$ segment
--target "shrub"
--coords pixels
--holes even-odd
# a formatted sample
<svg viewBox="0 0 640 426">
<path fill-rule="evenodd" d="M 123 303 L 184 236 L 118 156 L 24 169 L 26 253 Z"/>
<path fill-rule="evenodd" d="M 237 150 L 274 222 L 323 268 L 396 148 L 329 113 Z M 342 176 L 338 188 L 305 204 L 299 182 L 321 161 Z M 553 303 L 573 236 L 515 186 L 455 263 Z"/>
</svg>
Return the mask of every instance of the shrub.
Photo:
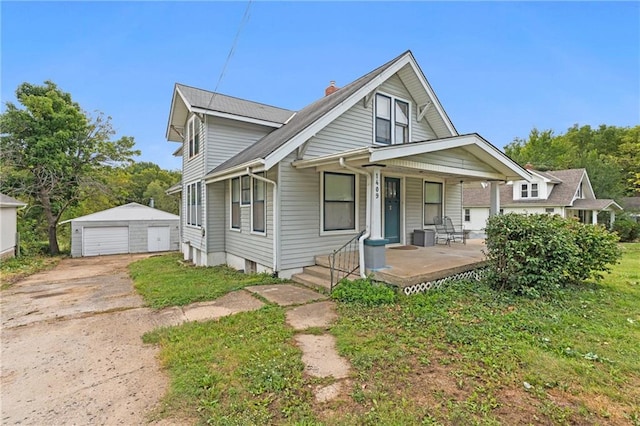
<svg viewBox="0 0 640 426">
<path fill-rule="evenodd" d="M 512 214 L 494 216 L 489 219 L 486 226 L 488 269 L 487 278 L 492 286 L 535 297 L 571 282 L 578 282 L 591 278 L 600 279 L 600 272 L 607 271 L 610 265 L 616 262 L 620 255 L 616 244 L 617 236 L 606 231 L 603 227 L 582 224 L 572 219 L 565 219 L 557 215 L 538 214 L 530 215 Z"/>
<path fill-rule="evenodd" d="M 331 295 L 332 299 L 347 303 L 359 304 L 367 306 L 376 306 L 395 303 L 397 299 L 397 294 L 393 289 L 382 283 L 375 283 L 368 279 L 359 279 L 351 281 L 343 279 L 333 291 Z"/>
<path fill-rule="evenodd" d="M 627 214 L 623 213 L 623 214 L 616 216 L 613 226 L 613 231 L 619 235 L 620 241 L 625 242 L 632 242 L 636 240 L 640 235 L 640 224 L 632 218 Z"/>
</svg>

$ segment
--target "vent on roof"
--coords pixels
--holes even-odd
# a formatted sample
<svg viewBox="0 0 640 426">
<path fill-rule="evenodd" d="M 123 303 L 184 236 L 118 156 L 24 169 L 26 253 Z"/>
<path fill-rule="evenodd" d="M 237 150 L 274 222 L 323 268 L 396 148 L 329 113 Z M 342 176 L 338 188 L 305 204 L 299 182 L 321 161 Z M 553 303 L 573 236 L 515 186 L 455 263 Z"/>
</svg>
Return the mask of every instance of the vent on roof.
<svg viewBox="0 0 640 426">
<path fill-rule="evenodd" d="M 325 90 L 325 96 L 327 96 L 335 92 L 340 88 L 336 87 L 336 82 L 332 80 L 331 82 L 330 80 L 330 84 Z"/>
</svg>

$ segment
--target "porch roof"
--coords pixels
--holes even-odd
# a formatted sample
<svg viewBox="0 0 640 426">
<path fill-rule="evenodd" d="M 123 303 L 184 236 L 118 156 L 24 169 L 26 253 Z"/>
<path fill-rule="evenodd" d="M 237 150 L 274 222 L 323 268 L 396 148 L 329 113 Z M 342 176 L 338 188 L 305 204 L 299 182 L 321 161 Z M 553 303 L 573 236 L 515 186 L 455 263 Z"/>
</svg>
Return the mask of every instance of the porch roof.
<svg viewBox="0 0 640 426">
<path fill-rule="evenodd" d="M 566 208 L 573 209 L 586 210 L 609 211 L 613 210 L 618 211 L 623 211 L 622 207 L 613 200 L 609 199 L 576 199 L 572 206 Z"/>
<path fill-rule="evenodd" d="M 369 146 L 319 157 L 294 161 L 293 166 L 297 168 L 307 168 L 311 167 L 324 168 L 336 167 L 340 159 L 347 160 L 351 166 L 367 166 L 378 165 L 383 166 L 387 170 L 420 174 L 434 174 L 462 180 L 496 180 L 500 181 L 517 180 L 530 180 L 531 176 L 528 172 L 483 138 L 477 134 L 469 134 L 425 141 L 421 141 L 389 146 Z M 446 161 L 434 161 L 428 154 L 442 154 Z"/>
</svg>

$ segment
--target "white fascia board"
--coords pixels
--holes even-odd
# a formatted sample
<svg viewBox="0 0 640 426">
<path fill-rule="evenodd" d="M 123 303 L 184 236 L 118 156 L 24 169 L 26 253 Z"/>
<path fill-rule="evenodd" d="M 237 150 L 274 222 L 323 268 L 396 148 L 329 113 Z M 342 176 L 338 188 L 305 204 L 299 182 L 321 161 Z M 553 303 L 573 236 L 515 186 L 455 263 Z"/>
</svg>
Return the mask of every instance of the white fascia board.
<svg viewBox="0 0 640 426">
<path fill-rule="evenodd" d="M 586 181 L 587 182 L 591 197 L 592 195 L 594 199 L 595 198 L 596 198 L 589 178 L 587 173 L 585 168 L 585 170 L 583 170 L 583 176 L 579 185 L 581 185 L 583 181 Z"/>
<path fill-rule="evenodd" d="M 195 113 L 201 113 L 206 115 L 244 122 L 261 125 L 269 127 L 276 128 L 282 127 L 282 123 L 248 117 L 234 114 L 217 111 L 210 110 L 198 107 L 192 107 L 190 110 Z"/>
<path fill-rule="evenodd" d="M 254 172 L 259 172 L 263 171 L 267 172 L 268 168 L 264 167 L 264 160 L 252 160 L 252 161 L 244 163 L 226 170 L 211 174 L 207 175 L 203 178 L 205 184 L 212 183 L 224 180 L 243 175 L 246 175 L 246 168 L 256 168 L 251 171 Z"/>
<path fill-rule="evenodd" d="M 428 163 L 411 161 L 410 160 L 394 159 L 384 161 L 384 165 L 406 168 L 423 171 L 459 176 L 463 176 L 488 180 L 504 180 L 504 175 L 498 173 L 481 171 L 465 169 L 447 166 L 437 165 Z"/>
<path fill-rule="evenodd" d="M 182 143 L 182 140 L 173 139 L 171 134 L 172 130 L 171 128 L 175 110 L 176 106 L 177 95 L 178 95 L 188 110 L 189 105 L 185 98 L 176 85 L 174 88 L 174 92 L 172 98 L 171 107 L 167 125 L 166 136 L 166 140 L 173 142 L 178 142 Z"/>
<path fill-rule="evenodd" d="M 544 182 L 547 183 L 554 183 L 550 180 L 552 179 L 547 178 L 544 176 L 538 173 L 534 170 L 528 170 L 529 173 L 536 176 Z"/>
<path fill-rule="evenodd" d="M 371 161 L 374 162 L 427 153 L 465 146 L 473 144 L 475 137 L 466 134 L 465 136 L 415 143 L 391 145 L 387 147 L 381 147 L 374 150 L 371 155 Z"/>
<path fill-rule="evenodd" d="M 334 108 L 322 117 L 282 145 L 272 153 L 265 158 L 265 166 L 269 169 L 282 160 L 303 143 L 310 138 L 352 107 L 370 92 L 378 87 L 397 72 L 410 61 L 410 54 L 402 58 L 353 94 L 339 105 Z"/>
<path fill-rule="evenodd" d="M 300 169 L 314 167 L 330 163 L 337 161 L 341 158 L 352 159 L 368 158 L 372 148 L 366 147 L 346 151 L 314 158 L 303 160 L 297 160 L 292 162 L 292 166 Z"/>
<path fill-rule="evenodd" d="M 440 103 L 431 86 L 422 72 L 419 68 L 416 62 L 413 59 L 409 62 L 411 66 L 431 100 L 448 130 L 449 130 L 452 136 L 457 136 L 458 134 L 448 116 L 445 112 L 443 107 L 441 103 Z"/>
</svg>

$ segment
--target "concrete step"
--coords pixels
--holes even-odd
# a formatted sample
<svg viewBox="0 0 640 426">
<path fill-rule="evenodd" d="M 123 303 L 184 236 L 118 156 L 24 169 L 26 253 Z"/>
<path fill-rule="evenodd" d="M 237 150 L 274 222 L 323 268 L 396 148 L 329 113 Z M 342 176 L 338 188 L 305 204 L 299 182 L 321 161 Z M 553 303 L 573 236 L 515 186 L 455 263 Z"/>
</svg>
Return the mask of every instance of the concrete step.
<svg viewBox="0 0 640 426">
<path fill-rule="evenodd" d="M 323 293 L 329 293 L 331 288 L 331 284 L 329 279 L 326 279 L 303 272 L 304 273 L 295 274 L 290 278 L 295 282 L 301 284 L 312 289 L 317 290 Z"/>
<path fill-rule="evenodd" d="M 315 276 L 326 280 L 329 281 L 331 277 L 331 272 L 330 268 L 322 266 L 316 265 L 312 266 L 309 266 L 304 268 L 303 272 L 306 274 Z"/>
</svg>

